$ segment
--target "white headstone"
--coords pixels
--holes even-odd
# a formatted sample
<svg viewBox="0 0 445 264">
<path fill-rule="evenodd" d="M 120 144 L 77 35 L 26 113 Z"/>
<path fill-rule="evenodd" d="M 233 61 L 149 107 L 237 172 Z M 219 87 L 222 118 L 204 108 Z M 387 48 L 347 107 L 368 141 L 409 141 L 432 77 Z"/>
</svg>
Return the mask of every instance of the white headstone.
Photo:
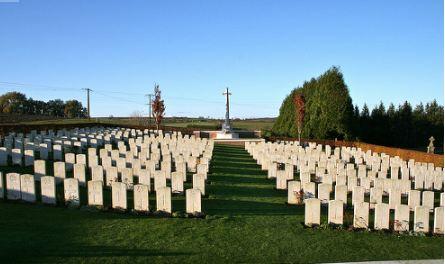
<svg viewBox="0 0 445 264">
<path fill-rule="evenodd" d="M 276 189 L 281 190 L 285 190 L 287 187 L 287 181 L 288 179 L 285 171 L 283 170 L 279 170 L 277 171 L 276 184 Z"/>
<path fill-rule="evenodd" d="M 318 185 L 318 198 L 321 202 L 322 204 L 326 204 L 329 202 L 330 198 L 330 193 L 332 190 L 332 185 L 330 184 L 324 184 L 324 183 Z"/>
<path fill-rule="evenodd" d="M 200 190 L 202 195 L 205 195 L 205 175 L 201 174 L 193 174 L 193 189 L 197 189 Z"/>
<path fill-rule="evenodd" d="M 60 145 L 56 144 L 58 145 L 53 145 L 53 160 L 56 160 L 61 161 L 62 159 L 62 154 L 63 156 L 62 149 L 62 145 Z"/>
<path fill-rule="evenodd" d="M 68 179 L 64 179 L 64 194 L 65 204 L 76 207 L 80 205 L 79 186 L 79 182 L 77 178 L 66 178 Z"/>
<path fill-rule="evenodd" d="M 394 231 L 402 232 L 406 232 L 409 231 L 410 210 L 409 205 L 400 204 L 395 206 L 394 223 Z"/>
<path fill-rule="evenodd" d="M 375 205 L 375 210 L 374 229 L 376 230 L 389 229 L 389 216 L 390 208 L 388 204 L 381 203 Z"/>
<path fill-rule="evenodd" d="M 154 176 L 154 188 L 156 192 L 159 188 L 163 188 L 167 186 L 166 183 L 166 177 L 164 172 L 162 171 L 155 171 Z"/>
<path fill-rule="evenodd" d="M 133 189 L 134 182 L 133 179 L 133 170 L 130 168 L 122 168 L 121 171 L 121 175 L 122 183 L 126 184 L 128 190 Z"/>
<path fill-rule="evenodd" d="M 302 194 L 302 192 L 301 183 L 298 181 L 289 181 L 288 184 L 288 204 L 298 204 L 302 202 L 303 198 L 301 194 Z"/>
<path fill-rule="evenodd" d="M 171 179 L 172 191 L 174 193 L 180 193 L 184 192 L 184 184 L 182 172 L 173 172 L 172 175 Z"/>
<path fill-rule="evenodd" d="M 365 202 L 361 202 L 363 203 L 356 203 L 354 206 L 354 217 L 353 224 L 354 228 L 368 228 L 369 226 L 369 203 Z"/>
<path fill-rule="evenodd" d="M 88 181 L 88 205 L 95 206 L 103 206 L 103 191 L 102 187 L 103 183 L 100 181 Z"/>
<path fill-rule="evenodd" d="M 12 163 L 13 165 L 17 165 L 22 166 L 22 160 L 23 154 L 21 149 L 12 149 L 11 152 L 12 159 Z"/>
<path fill-rule="evenodd" d="M 64 162 L 58 161 L 60 162 L 54 162 L 54 176 L 56 180 L 57 183 L 62 182 L 66 177 L 66 173 L 65 162 Z"/>
<path fill-rule="evenodd" d="M 77 154 L 76 157 L 76 163 L 79 164 L 84 164 L 86 167 L 87 163 L 86 156 L 85 154 Z"/>
<path fill-rule="evenodd" d="M 39 149 L 39 158 L 44 160 L 48 160 L 48 156 L 49 148 L 47 143 L 40 143 L 39 146 L 38 151 Z"/>
<path fill-rule="evenodd" d="M 28 174 L 24 174 L 20 176 L 21 197 L 23 201 L 31 202 L 35 202 L 36 201 L 35 184 L 34 175 Z"/>
<path fill-rule="evenodd" d="M 45 176 L 41 177 L 41 197 L 42 203 L 47 204 L 51 204 L 55 205 L 57 203 L 56 198 L 56 189 L 55 178 L 51 176 Z"/>
<path fill-rule="evenodd" d="M 112 207 L 115 209 L 121 209 L 126 210 L 127 208 L 127 187 L 125 183 L 119 182 L 113 182 L 111 186 L 112 186 Z"/>
<path fill-rule="evenodd" d="M 347 197 L 348 189 L 346 185 L 336 185 L 335 188 L 335 200 L 337 200 L 342 201 L 346 206 L 347 202 Z"/>
<path fill-rule="evenodd" d="M 142 212 L 148 212 L 149 210 L 149 187 L 146 185 L 140 184 L 138 184 L 134 186 L 134 210 Z"/>
<path fill-rule="evenodd" d="M 358 178 L 355 176 L 351 176 L 350 174 L 347 178 L 347 181 L 348 191 L 351 191 L 352 193 L 353 187 L 354 187 L 358 185 L 357 182 L 358 184 Z"/>
<path fill-rule="evenodd" d="M 8 164 L 8 153 L 7 148 L 3 147 L 0 147 L 0 166 L 7 166 Z"/>
<path fill-rule="evenodd" d="M 34 162 L 34 150 L 26 150 L 24 151 L 25 157 L 25 166 L 32 166 Z"/>
<path fill-rule="evenodd" d="M 303 189 L 305 197 L 305 199 L 311 198 L 315 198 L 316 190 L 316 184 L 313 182 L 307 182 L 303 184 Z"/>
<path fill-rule="evenodd" d="M 73 167 L 74 174 L 74 178 L 77 179 L 80 186 L 86 186 L 86 168 L 85 164 L 81 164 L 75 163 Z"/>
<path fill-rule="evenodd" d="M 320 225 L 320 209 L 321 201 L 318 199 L 314 198 L 310 198 L 306 200 L 305 201 L 305 225 L 307 226 Z"/>
<path fill-rule="evenodd" d="M 416 206 L 414 212 L 414 231 L 417 232 L 421 232 L 428 233 L 429 231 L 429 209 L 428 207 L 420 206 Z"/>
<path fill-rule="evenodd" d="M 428 207 L 430 210 L 431 212 L 434 208 L 434 192 L 430 191 L 423 191 L 422 196 L 422 206 Z"/>
<path fill-rule="evenodd" d="M 75 157 L 76 159 L 76 155 L 73 153 L 66 153 L 65 156 L 66 170 L 70 172 L 73 170 L 74 165 L 76 162 Z"/>
<path fill-rule="evenodd" d="M 186 192 L 186 213 L 192 214 L 195 213 L 200 213 L 201 211 L 201 191 L 198 189 L 187 189 Z"/>
<path fill-rule="evenodd" d="M 46 167 L 46 161 L 44 160 L 35 160 L 34 163 L 34 174 L 36 178 L 37 181 L 39 181 L 41 177 L 45 176 L 47 174 Z"/>
<path fill-rule="evenodd" d="M 99 165 L 96 165 L 91 167 L 91 179 L 94 181 L 100 181 L 104 182 L 104 174 L 103 167 Z"/>
<path fill-rule="evenodd" d="M 117 182 L 119 180 L 117 167 L 107 167 L 105 173 L 106 181 L 106 185 L 110 187 L 113 182 Z"/>
<path fill-rule="evenodd" d="M 419 190 L 410 190 L 408 193 L 408 206 L 409 206 L 411 211 L 414 211 L 415 207 L 421 205 L 420 201 L 421 193 Z"/>
<path fill-rule="evenodd" d="M 344 204 L 343 201 L 339 200 L 330 200 L 328 206 L 328 223 L 330 224 L 339 225 L 343 225 L 343 208 Z"/>
<path fill-rule="evenodd" d="M 354 186 L 352 192 L 352 205 L 356 205 L 354 204 L 364 202 L 364 196 L 365 188 L 361 186 Z"/>
<path fill-rule="evenodd" d="M 21 182 L 20 178 L 20 174 L 16 173 L 7 173 L 6 176 L 6 183 L 7 199 L 10 200 L 17 200 L 21 199 L 21 188 L 20 184 Z"/>
<path fill-rule="evenodd" d="M 389 203 L 390 209 L 395 209 L 395 206 L 401 204 L 401 194 L 400 189 L 396 188 L 391 188 L 389 191 Z"/>
<path fill-rule="evenodd" d="M 145 169 L 141 169 L 139 172 L 139 176 L 138 183 L 141 184 L 146 185 L 150 191 L 151 180 L 150 179 L 150 173 L 149 171 Z"/>
<path fill-rule="evenodd" d="M 436 234 L 444 234 L 444 207 L 442 206 L 440 207 L 436 207 L 434 210 L 434 228 L 433 232 Z"/>
<path fill-rule="evenodd" d="M 161 187 L 156 190 L 156 201 L 157 209 L 158 211 L 162 211 L 167 213 L 171 213 L 172 212 L 171 203 L 171 188 L 169 187 Z"/>
</svg>

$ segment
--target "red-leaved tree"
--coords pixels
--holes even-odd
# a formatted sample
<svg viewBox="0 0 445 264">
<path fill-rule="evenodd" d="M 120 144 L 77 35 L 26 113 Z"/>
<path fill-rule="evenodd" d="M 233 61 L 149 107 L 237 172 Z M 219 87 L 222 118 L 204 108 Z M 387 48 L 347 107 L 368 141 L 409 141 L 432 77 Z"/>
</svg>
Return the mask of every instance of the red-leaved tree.
<svg viewBox="0 0 445 264">
<path fill-rule="evenodd" d="M 154 91 L 154 99 L 152 103 L 152 114 L 156 124 L 157 130 L 159 130 L 160 125 L 164 117 L 165 111 L 164 100 L 161 99 L 161 91 L 158 84 L 155 84 Z"/>
<path fill-rule="evenodd" d="M 296 111 L 296 120 L 298 136 L 299 141 L 301 142 L 301 135 L 304 123 L 305 111 L 305 99 L 302 93 L 297 93 L 299 94 L 295 94 L 294 98 L 294 102 Z"/>
</svg>

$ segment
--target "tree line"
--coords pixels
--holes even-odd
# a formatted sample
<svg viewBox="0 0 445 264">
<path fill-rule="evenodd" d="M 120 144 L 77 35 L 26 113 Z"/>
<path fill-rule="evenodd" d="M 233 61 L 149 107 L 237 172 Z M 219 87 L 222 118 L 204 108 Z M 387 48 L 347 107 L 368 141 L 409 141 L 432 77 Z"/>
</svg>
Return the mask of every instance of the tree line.
<svg viewBox="0 0 445 264">
<path fill-rule="evenodd" d="M 0 113 L 8 114 L 27 115 L 35 115 L 56 117 L 77 118 L 83 118 L 87 117 L 87 109 L 83 107 L 81 102 L 77 100 L 72 100 L 64 101 L 60 99 L 51 100 L 47 101 L 35 100 L 32 97 L 28 98 L 25 94 L 13 91 L 15 92 L 8 92 L 0 96 Z"/>
<path fill-rule="evenodd" d="M 407 148 L 420 148 L 425 149 L 429 142 L 429 137 L 434 136 L 436 146 L 443 146 L 444 122 L 444 107 L 440 105 L 435 100 L 426 104 L 420 103 L 413 108 L 410 103 L 406 101 L 397 107 L 391 103 L 386 109 L 382 101 L 370 111 L 366 103 L 361 110 L 355 105 L 353 117 L 355 127 L 353 128 L 358 140 L 369 143 Z"/>
<path fill-rule="evenodd" d="M 302 138 L 311 139 L 341 139 L 359 141 L 381 145 L 408 148 L 426 148 L 429 137 L 434 136 L 436 146 L 443 146 L 444 120 L 444 108 L 435 101 L 423 105 L 422 103 L 413 108 L 407 101 L 397 107 L 392 103 L 386 109 L 382 102 L 370 111 L 366 103 L 360 111 L 359 106 L 354 106 L 341 72 L 338 67 L 332 67 L 320 76 L 307 81 L 301 86 L 294 89 L 284 100 L 280 108 L 279 115 L 275 122 L 271 132 L 276 136 L 298 137 L 299 127 L 297 120 L 302 119 L 297 115 L 304 113 L 300 130 Z M 304 111 L 298 108 L 296 98 L 304 99 Z"/>
</svg>

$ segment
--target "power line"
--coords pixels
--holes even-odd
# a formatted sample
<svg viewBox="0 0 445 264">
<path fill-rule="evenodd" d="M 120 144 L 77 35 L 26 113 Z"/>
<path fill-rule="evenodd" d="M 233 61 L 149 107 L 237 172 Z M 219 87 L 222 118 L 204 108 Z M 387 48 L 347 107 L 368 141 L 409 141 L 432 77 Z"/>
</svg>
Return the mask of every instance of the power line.
<svg viewBox="0 0 445 264">
<path fill-rule="evenodd" d="M 57 90 L 64 90 L 75 91 L 84 90 L 84 88 L 66 87 L 49 85 L 31 84 L 30 83 L 12 82 L 0 81 L 0 84 L 19 86 L 37 87 L 50 89 Z M 114 99 L 119 100 L 125 101 L 133 103 L 141 104 L 142 103 L 120 97 L 116 97 L 109 95 L 109 93 L 125 95 L 132 96 L 147 96 L 146 94 L 138 93 L 134 93 L 118 91 L 108 90 L 99 90 L 95 89 L 94 92 Z M 164 96 L 164 99 L 169 100 L 194 101 L 213 104 L 224 104 L 224 101 L 208 100 L 199 98 L 195 98 L 172 96 Z M 239 103 L 235 102 L 231 102 L 232 105 L 245 106 L 267 108 L 265 105 L 272 104 L 279 104 L 282 102 L 274 102 L 248 103 Z"/>
<path fill-rule="evenodd" d="M 0 81 L 0 85 L 1 84 L 9 85 L 18 86 L 37 87 L 50 89 L 55 90 L 79 90 L 82 88 L 66 87 L 54 86 L 46 85 L 32 84 L 26 83 L 10 82 Z"/>
<path fill-rule="evenodd" d="M 138 101 L 131 100 L 120 97 L 117 97 L 113 96 L 100 92 L 99 92 L 96 90 L 94 90 L 94 93 L 107 97 L 120 101 L 124 101 L 136 104 L 143 105 L 145 106 L 145 104 Z"/>
</svg>

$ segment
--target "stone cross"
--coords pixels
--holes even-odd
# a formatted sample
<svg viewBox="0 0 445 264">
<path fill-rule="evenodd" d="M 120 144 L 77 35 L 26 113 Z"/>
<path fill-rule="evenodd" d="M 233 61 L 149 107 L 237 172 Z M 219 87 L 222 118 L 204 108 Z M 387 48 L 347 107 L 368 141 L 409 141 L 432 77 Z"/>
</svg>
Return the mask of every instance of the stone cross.
<svg viewBox="0 0 445 264">
<path fill-rule="evenodd" d="M 225 121 L 222 127 L 222 131 L 225 132 L 229 132 L 231 131 L 229 115 L 229 96 L 232 95 L 229 91 L 228 87 L 227 89 L 226 87 L 226 92 L 225 92 L 222 94 L 226 96 L 226 110 Z"/>
<path fill-rule="evenodd" d="M 429 141 L 430 141 L 428 146 L 427 149 L 427 153 L 434 153 L 435 147 L 434 148 L 434 143 L 433 143 L 435 140 L 433 136 L 432 135 L 429 139 Z"/>
</svg>

